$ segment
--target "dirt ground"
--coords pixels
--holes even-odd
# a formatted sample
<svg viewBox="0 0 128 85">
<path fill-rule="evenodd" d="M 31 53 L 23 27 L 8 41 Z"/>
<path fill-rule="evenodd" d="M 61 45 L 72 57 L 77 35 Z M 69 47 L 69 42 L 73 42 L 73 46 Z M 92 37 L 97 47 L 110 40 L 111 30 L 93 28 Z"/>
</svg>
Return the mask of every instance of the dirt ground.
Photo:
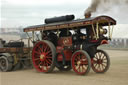
<svg viewBox="0 0 128 85">
<path fill-rule="evenodd" d="M 34 69 L 29 69 L 17 71 L 11 72 L 0 72 L 0 85 L 84 85 L 82 84 L 87 85 L 128 85 L 128 51 L 123 51 L 107 50 L 108 54 L 110 55 L 111 61 L 111 65 L 109 71 L 104 74 L 97 74 L 95 73 L 91 70 L 89 74 L 86 76 L 80 76 L 73 72 L 74 71 L 65 72 L 61 72 L 57 70 L 54 70 L 53 73 L 46 74 L 44 73 L 39 73 Z"/>
</svg>

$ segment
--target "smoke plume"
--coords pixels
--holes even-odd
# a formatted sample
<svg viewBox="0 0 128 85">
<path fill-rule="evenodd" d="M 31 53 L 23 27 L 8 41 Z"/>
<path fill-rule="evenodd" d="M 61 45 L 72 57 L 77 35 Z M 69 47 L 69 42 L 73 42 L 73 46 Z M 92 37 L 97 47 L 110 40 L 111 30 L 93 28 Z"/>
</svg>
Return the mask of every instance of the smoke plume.
<svg viewBox="0 0 128 85">
<path fill-rule="evenodd" d="M 122 5 L 127 5 L 128 7 L 128 0 L 92 0 L 92 2 L 90 6 L 89 6 L 85 12 L 85 13 L 89 13 L 89 12 L 93 14 L 93 13 L 101 11 L 104 12 L 111 10 L 111 8 Z M 127 12 L 127 9 L 126 10 Z"/>
</svg>

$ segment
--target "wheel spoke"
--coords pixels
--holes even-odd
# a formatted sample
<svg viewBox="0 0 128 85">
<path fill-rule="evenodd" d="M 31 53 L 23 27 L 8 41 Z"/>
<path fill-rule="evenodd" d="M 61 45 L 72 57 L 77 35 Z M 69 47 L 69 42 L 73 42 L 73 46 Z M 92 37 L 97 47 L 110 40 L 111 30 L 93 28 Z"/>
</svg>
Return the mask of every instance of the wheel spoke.
<svg viewBox="0 0 128 85">
<path fill-rule="evenodd" d="M 101 59 L 101 57 L 102 53 L 100 52 L 97 54 L 99 55 L 99 59 Z"/>
<path fill-rule="evenodd" d="M 51 56 L 47 56 L 48 60 L 49 58 L 52 59 L 52 57 Z"/>
<path fill-rule="evenodd" d="M 102 58 L 100 59 L 104 59 L 105 56 L 102 52 Z"/>
<path fill-rule="evenodd" d="M 45 46 L 44 51 L 45 53 L 48 47 L 46 46 Z"/>
<path fill-rule="evenodd" d="M 82 55 L 81 59 L 82 57 L 82 59 L 86 59 L 86 56 Z"/>
<path fill-rule="evenodd" d="M 33 59 L 36 61 L 40 60 L 40 58 L 35 58 L 37 59 Z"/>
<path fill-rule="evenodd" d="M 46 66 L 42 66 L 41 70 L 44 71 L 45 70 L 44 67 Z"/>
<path fill-rule="evenodd" d="M 103 63 L 107 63 L 107 61 L 105 62 L 104 60 Z"/>
<path fill-rule="evenodd" d="M 80 55 L 79 55 L 76 57 L 79 62 L 80 59 Z"/>
<path fill-rule="evenodd" d="M 108 60 L 106 59 L 101 59 L 104 60 Z"/>
<path fill-rule="evenodd" d="M 41 48 L 39 47 L 41 46 L 36 46 L 39 48 L 40 52 L 43 52 Z"/>
<path fill-rule="evenodd" d="M 78 65 L 78 67 L 77 71 L 80 72 L 80 65 Z"/>
<path fill-rule="evenodd" d="M 48 64 L 47 62 L 46 64 L 46 70 L 48 70 L 49 69 Z"/>
<path fill-rule="evenodd" d="M 43 65 L 44 66 L 46 66 L 46 62 L 44 60 Z"/>
<path fill-rule="evenodd" d="M 86 70 L 84 67 L 84 65 L 82 65 L 82 71 L 83 73 L 85 69 Z"/>
<path fill-rule="evenodd" d="M 88 61 L 86 60 L 87 61 L 82 61 L 81 64 L 86 65 L 88 65 Z"/>
<path fill-rule="evenodd" d="M 46 45 L 42 45 L 42 48 L 41 46 L 43 53 L 44 51 L 44 46 Z"/>
<path fill-rule="evenodd" d="M 94 67 L 95 67 L 99 64 L 96 63 Z"/>
<path fill-rule="evenodd" d="M 107 67 L 102 63 L 101 65 L 105 67 Z"/>
<path fill-rule="evenodd" d="M 40 67 L 42 63 L 41 61 L 38 65 L 38 67 Z"/>
<path fill-rule="evenodd" d="M 47 55 L 52 55 L 52 52 L 50 51 L 48 51 L 45 53 L 47 57 Z"/>
<path fill-rule="evenodd" d="M 46 58 L 46 63 L 51 64 L 47 59 Z"/>
<path fill-rule="evenodd" d="M 100 51 L 100 60 L 103 55 L 102 51 L 101 53 Z"/>
<path fill-rule="evenodd" d="M 48 59 L 50 62 L 51 64 L 52 62 L 52 60 Z"/>
<path fill-rule="evenodd" d="M 41 55 L 41 53 L 37 51 L 34 51 L 34 53 Z"/>
<path fill-rule="evenodd" d="M 97 55 L 97 54 L 96 52 L 95 58 L 98 59 L 99 59 Z"/>
<path fill-rule="evenodd" d="M 98 68 L 100 72 L 101 71 L 100 64 L 98 64 Z"/>
<path fill-rule="evenodd" d="M 94 64 L 98 62 L 97 61 L 93 59 L 93 62 Z"/>
<path fill-rule="evenodd" d="M 103 55 L 102 59 L 105 59 L 106 57 L 107 56 Z"/>
</svg>

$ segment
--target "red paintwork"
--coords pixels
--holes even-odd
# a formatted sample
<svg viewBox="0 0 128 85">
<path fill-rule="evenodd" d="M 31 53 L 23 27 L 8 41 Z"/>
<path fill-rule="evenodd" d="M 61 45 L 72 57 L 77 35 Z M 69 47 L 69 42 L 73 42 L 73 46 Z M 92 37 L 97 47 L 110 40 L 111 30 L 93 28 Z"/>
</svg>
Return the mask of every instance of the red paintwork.
<svg viewBox="0 0 128 85">
<path fill-rule="evenodd" d="M 98 42 L 98 40 L 91 40 L 90 42 L 94 43 Z"/>
<path fill-rule="evenodd" d="M 64 50 L 63 52 L 66 59 L 66 61 L 70 61 L 72 56 L 72 51 L 70 50 Z M 63 59 L 63 57 L 61 53 L 59 53 L 58 56 L 58 61 L 62 61 Z"/>
<path fill-rule="evenodd" d="M 103 40 L 102 39 L 101 44 L 108 44 L 108 41 L 107 40 Z"/>
<path fill-rule="evenodd" d="M 69 37 L 63 37 L 59 38 L 58 42 L 58 46 L 72 46 L 72 37 L 71 36 Z"/>
<path fill-rule="evenodd" d="M 62 51 L 63 49 L 64 51 L 64 47 L 62 46 L 57 46 L 56 49 L 56 53 L 61 53 Z"/>
<path fill-rule="evenodd" d="M 65 50 L 64 51 L 64 47 L 68 47 L 72 46 L 72 37 L 71 36 L 69 37 L 63 37 L 59 38 L 58 42 L 58 46 L 56 47 L 56 51 L 58 54 L 58 61 L 62 61 L 63 60 L 63 56 L 62 56 L 61 52 L 63 52 L 66 59 L 66 61 L 70 61 L 71 59 L 72 54 L 72 50 L 67 49 Z"/>
</svg>

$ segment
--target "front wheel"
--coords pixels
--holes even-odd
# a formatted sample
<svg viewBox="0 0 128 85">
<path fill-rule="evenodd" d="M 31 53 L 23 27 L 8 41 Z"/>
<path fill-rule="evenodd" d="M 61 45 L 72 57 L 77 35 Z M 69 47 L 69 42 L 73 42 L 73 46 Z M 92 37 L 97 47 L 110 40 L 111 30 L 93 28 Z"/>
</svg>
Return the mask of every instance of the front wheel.
<svg viewBox="0 0 128 85">
<path fill-rule="evenodd" d="M 96 54 L 95 54 L 93 59 L 92 60 L 92 68 L 94 72 L 99 73 L 104 73 L 109 69 L 110 63 L 110 59 L 108 55 L 105 51 L 101 50 L 97 50 Z"/>
<path fill-rule="evenodd" d="M 1 56 L 0 57 L 0 70 L 4 72 L 11 71 L 12 69 L 12 63 L 10 62 L 9 61 L 7 57 L 3 55 Z"/>
<path fill-rule="evenodd" d="M 84 75 L 88 74 L 89 70 L 90 72 L 91 65 L 91 61 L 89 56 L 87 52 L 83 50 L 78 50 L 80 51 L 77 51 L 73 54 L 71 62 L 72 62 L 72 67 L 75 72 L 80 75 Z"/>
</svg>

